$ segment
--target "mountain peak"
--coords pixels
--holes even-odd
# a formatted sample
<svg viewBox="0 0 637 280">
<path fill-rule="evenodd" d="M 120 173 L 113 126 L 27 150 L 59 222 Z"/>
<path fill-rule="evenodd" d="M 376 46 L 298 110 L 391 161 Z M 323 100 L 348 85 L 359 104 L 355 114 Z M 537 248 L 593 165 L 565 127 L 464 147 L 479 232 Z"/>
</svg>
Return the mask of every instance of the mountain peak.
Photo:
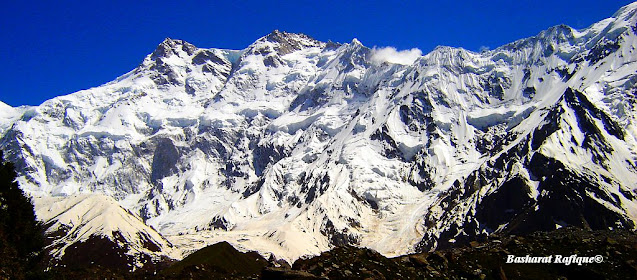
<svg viewBox="0 0 637 280">
<path fill-rule="evenodd" d="M 193 45 L 183 40 L 166 37 L 157 47 L 153 52 L 152 55 L 153 58 L 162 57 L 168 57 L 172 55 L 177 53 L 180 49 L 185 52 L 189 55 L 193 54 L 197 48 Z"/>
<path fill-rule="evenodd" d="M 637 2 L 633 2 L 619 9 L 613 16 L 613 18 L 614 18 L 627 21 L 634 20 L 637 14 Z"/>
<path fill-rule="evenodd" d="M 280 43 L 289 40 L 297 40 L 300 38 L 304 38 L 313 39 L 310 37 L 302 33 L 292 33 L 276 29 L 272 31 L 272 32 L 265 36 L 266 40 L 273 42 Z"/>
<path fill-rule="evenodd" d="M 362 44 L 357 38 L 353 38 L 351 42 L 352 45 L 362 45 Z"/>
<path fill-rule="evenodd" d="M 322 47 L 326 44 L 319 41 L 305 34 L 299 33 L 291 33 L 283 31 L 277 30 L 272 31 L 272 32 L 256 41 L 253 45 L 260 45 L 266 42 L 274 44 L 272 47 L 279 55 L 284 55 L 304 48 L 311 47 Z M 259 53 L 267 53 L 268 51 L 263 49 L 262 47 L 258 47 Z"/>
<path fill-rule="evenodd" d="M 286 36 L 293 34 L 283 31 L 283 32 L 277 29 L 275 29 L 267 35 L 264 37 L 269 41 L 276 42 L 280 42 L 283 38 L 288 37 Z"/>
</svg>

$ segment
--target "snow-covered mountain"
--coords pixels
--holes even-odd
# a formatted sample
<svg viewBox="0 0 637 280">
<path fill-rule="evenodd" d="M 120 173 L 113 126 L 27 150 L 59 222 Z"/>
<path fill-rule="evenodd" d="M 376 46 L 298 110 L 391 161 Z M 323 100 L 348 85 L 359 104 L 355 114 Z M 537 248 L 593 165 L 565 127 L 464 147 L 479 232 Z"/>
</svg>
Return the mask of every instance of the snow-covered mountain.
<svg viewBox="0 0 637 280">
<path fill-rule="evenodd" d="M 146 232 L 160 248 L 175 248 L 186 254 L 212 243 L 227 241 L 237 247 L 290 260 L 319 253 L 335 245 L 350 244 L 370 248 L 392 256 L 478 239 L 496 232 L 525 232 L 573 225 L 590 229 L 635 228 L 637 220 L 637 50 L 637 2 L 624 7 L 611 17 L 580 31 L 561 25 L 490 51 L 476 53 L 459 48 L 439 47 L 414 61 L 381 55 L 379 49 L 370 49 L 357 40 L 345 44 L 319 42 L 305 35 L 274 31 L 242 50 L 202 49 L 180 40 L 166 39 L 137 68 L 106 85 L 51 99 L 36 107 L 10 108 L 0 103 L 0 145 L 19 170 L 21 187 L 36 198 L 37 209 L 72 209 L 76 216 L 83 210 L 96 221 L 117 221 L 108 228 L 93 228 L 85 232 L 114 240 L 113 229 L 133 232 L 128 242 L 136 243 L 135 232 Z M 49 211 L 37 210 L 40 219 L 70 225 L 66 218 L 53 219 Z M 137 215 L 171 242 L 167 242 L 134 221 Z M 111 212 L 124 213 L 103 196 L 114 198 L 131 216 Z M 92 213 L 119 215 L 117 219 L 94 217 Z M 111 205 L 98 213 L 89 204 Z"/>
</svg>

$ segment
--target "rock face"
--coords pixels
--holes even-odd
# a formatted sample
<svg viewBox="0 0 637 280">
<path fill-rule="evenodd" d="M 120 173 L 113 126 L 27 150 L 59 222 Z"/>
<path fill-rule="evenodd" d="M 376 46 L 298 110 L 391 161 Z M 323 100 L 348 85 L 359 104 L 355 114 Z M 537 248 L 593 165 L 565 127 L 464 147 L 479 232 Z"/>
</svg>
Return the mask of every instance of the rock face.
<svg viewBox="0 0 637 280">
<path fill-rule="evenodd" d="M 305 35 L 274 31 L 242 50 L 201 49 L 181 40 L 166 39 L 136 69 L 103 86 L 48 100 L 38 107 L 2 109 L 0 145 L 19 170 L 21 187 L 31 195 L 47 197 L 93 193 L 108 196 L 170 240 L 172 245 L 187 254 L 208 244 L 225 241 L 242 250 L 251 250 L 291 261 L 305 255 L 316 255 L 334 245 L 352 245 L 371 248 L 389 257 L 479 240 L 496 233 L 521 233 L 571 226 L 595 229 L 634 229 L 637 218 L 637 101 L 637 4 L 630 4 L 611 17 L 580 31 L 561 25 L 482 54 L 449 47 L 440 47 L 408 64 L 396 64 L 378 58 L 377 51 L 366 47 L 357 40 L 344 44 L 319 42 Z"/>
</svg>

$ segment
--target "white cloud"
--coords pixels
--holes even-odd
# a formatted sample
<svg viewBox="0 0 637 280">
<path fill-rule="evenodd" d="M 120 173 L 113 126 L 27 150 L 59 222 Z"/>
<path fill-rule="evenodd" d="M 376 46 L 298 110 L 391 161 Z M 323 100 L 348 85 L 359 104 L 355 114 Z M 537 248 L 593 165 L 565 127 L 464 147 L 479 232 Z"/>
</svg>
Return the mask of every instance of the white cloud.
<svg viewBox="0 0 637 280">
<path fill-rule="evenodd" d="M 412 64 L 416 59 L 422 55 L 422 51 L 416 48 L 413 48 L 409 50 L 405 50 L 399 51 L 393 47 L 388 47 L 378 48 L 374 47 L 372 50 L 371 61 L 378 64 L 385 62 L 407 65 Z"/>
</svg>

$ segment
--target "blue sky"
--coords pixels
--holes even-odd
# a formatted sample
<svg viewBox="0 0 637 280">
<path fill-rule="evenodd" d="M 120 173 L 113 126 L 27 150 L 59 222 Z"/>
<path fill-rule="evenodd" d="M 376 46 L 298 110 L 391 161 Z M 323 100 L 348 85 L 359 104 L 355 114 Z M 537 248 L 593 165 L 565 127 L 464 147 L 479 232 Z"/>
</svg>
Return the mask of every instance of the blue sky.
<svg viewBox="0 0 637 280">
<path fill-rule="evenodd" d="M 567 1 L 384 1 L 307 1 L 303 0 L 271 2 L 231 0 L 227 1 L 4 1 L 0 10 L 0 100 L 10 105 L 37 105 L 50 98 L 103 84 L 133 69 L 166 37 L 186 40 L 199 47 L 241 49 L 275 29 L 304 33 L 323 41 L 349 42 L 356 37 L 366 46 L 393 46 L 399 49 L 420 48 L 425 54 L 440 44 L 477 51 L 483 46 L 493 48 L 518 39 L 531 36 L 551 26 L 563 23 L 579 29 L 610 16 L 617 10 L 632 1 L 595 0 Z"/>
</svg>

